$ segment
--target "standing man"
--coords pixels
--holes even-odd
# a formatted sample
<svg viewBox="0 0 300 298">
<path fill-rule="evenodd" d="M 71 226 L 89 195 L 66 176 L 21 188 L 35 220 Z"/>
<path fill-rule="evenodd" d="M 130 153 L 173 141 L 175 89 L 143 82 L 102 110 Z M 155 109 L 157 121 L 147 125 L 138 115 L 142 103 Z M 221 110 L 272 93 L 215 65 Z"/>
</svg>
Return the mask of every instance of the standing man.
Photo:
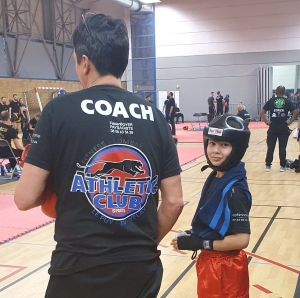
<svg viewBox="0 0 300 298">
<path fill-rule="evenodd" d="M 267 134 L 267 147 L 268 147 L 265 161 L 266 165 L 266 171 L 269 172 L 271 168 L 275 146 L 278 138 L 279 146 L 280 172 L 288 171 L 290 169 L 286 167 L 286 148 L 290 132 L 288 126 L 293 123 L 297 116 L 297 110 L 291 100 L 284 97 L 285 91 L 285 86 L 278 86 L 276 90 L 276 97 L 270 99 L 266 103 L 260 113 L 262 121 L 266 123 L 269 127 Z M 266 113 L 268 110 L 270 113 L 270 122 L 266 118 Z M 287 120 L 288 112 L 292 112 L 292 116 L 290 120 Z"/>
<path fill-rule="evenodd" d="M 17 94 L 13 94 L 13 98 L 9 105 L 9 112 L 12 124 L 12 126 L 18 133 L 18 123 L 22 122 L 21 121 L 20 112 L 21 114 L 20 108 L 20 104 L 18 99 Z"/>
<path fill-rule="evenodd" d="M 101 14 L 85 14 L 73 34 L 75 68 L 83 90 L 52 99 L 44 108 L 36 128 L 20 179 L 15 189 L 15 203 L 20 210 L 26 210 L 42 205 L 46 182 L 50 174 L 54 181 L 53 191 L 57 195 L 55 233 L 56 247 L 52 255 L 49 272 L 50 278 L 45 298 L 79 298 L 156 297 L 159 291 L 162 277 L 162 267 L 157 246 L 174 225 L 183 208 L 182 188 L 180 176 L 181 170 L 175 145 L 165 120 L 160 111 L 140 98 L 121 88 L 121 77 L 127 66 L 129 51 L 129 42 L 127 30 L 123 21 Z M 161 203 L 158 208 L 159 188 Z M 71 111 L 64 113 L 71 106 Z"/>
<path fill-rule="evenodd" d="M 215 103 L 214 96 L 214 92 L 211 92 L 210 97 L 208 99 L 208 107 L 209 111 L 208 118 L 208 122 L 210 122 L 214 119 L 215 115 L 215 110 L 214 101 Z"/>
<path fill-rule="evenodd" d="M 167 104 L 166 102 L 166 107 L 165 111 L 166 119 L 167 123 L 169 120 L 172 128 L 171 130 L 173 136 L 176 135 L 175 122 L 174 120 L 175 116 L 175 100 L 173 96 L 173 92 L 169 92 L 168 96 L 169 98 Z"/>
<path fill-rule="evenodd" d="M 224 99 L 224 113 L 227 114 L 229 110 L 229 101 L 230 95 L 228 94 L 227 93 Z"/>
<path fill-rule="evenodd" d="M 6 103 L 6 97 L 1 97 L 0 108 L 0 113 L 3 111 L 9 111 L 9 107 Z"/>
<path fill-rule="evenodd" d="M 217 93 L 216 101 L 217 105 L 217 111 L 216 115 L 219 116 L 223 115 L 223 109 L 224 101 L 223 97 L 220 92 L 219 90 Z"/>
</svg>

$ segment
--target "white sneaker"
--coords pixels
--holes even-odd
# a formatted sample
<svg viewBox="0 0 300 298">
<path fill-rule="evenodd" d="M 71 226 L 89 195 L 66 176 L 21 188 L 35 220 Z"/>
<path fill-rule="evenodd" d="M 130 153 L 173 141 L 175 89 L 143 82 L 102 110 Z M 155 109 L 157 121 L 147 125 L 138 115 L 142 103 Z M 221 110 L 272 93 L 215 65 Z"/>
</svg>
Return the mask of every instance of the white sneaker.
<svg viewBox="0 0 300 298">
<path fill-rule="evenodd" d="M 290 168 L 284 167 L 280 167 L 280 172 L 283 172 L 290 171 Z"/>
<path fill-rule="evenodd" d="M 271 166 L 266 166 L 266 167 L 265 171 L 268 172 L 270 172 L 271 168 Z"/>
</svg>

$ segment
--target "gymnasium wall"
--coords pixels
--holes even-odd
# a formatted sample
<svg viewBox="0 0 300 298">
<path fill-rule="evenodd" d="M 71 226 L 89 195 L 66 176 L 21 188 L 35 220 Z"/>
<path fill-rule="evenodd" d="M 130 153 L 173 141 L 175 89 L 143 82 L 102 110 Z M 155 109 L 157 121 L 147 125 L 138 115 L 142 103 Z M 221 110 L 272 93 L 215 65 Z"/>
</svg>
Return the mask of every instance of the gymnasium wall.
<svg viewBox="0 0 300 298">
<path fill-rule="evenodd" d="M 66 81 L 54 80 L 44 80 L 24 79 L 2 78 L 0 78 L 0 97 L 5 96 L 7 100 L 12 99 L 12 96 L 15 92 L 19 97 L 24 98 L 24 91 L 32 89 L 35 87 L 53 87 L 62 88 L 68 92 L 74 92 L 82 89 L 81 83 L 77 82 Z M 125 89 L 127 88 L 126 82 L 122 82 L 122 88 Z"/>
<path fill-rule="evenodd" d="M 275 90 L 277 86 L 282 85 L 287 89 L 297 89 L 296 82 L 296 65 L 284 65 L 280 66 L 273 66 L 273 89 Z"/>
<path fill-rule="evenodd" d="M 231 103 L 242 101 L 255 117 L 257 113 L 256 103 L 257 89 L 257 68 L 263 65 L 300 64 L 300 9 L 299 0 L 240 0 L 185 0 L 166 0 L 156 5 L 156 44 L 157 66 L 157 90 L 174 90 L 178 85 L 180 92 L 180 107 L 187 120 L 192 120 L 193 112 L 207 112 L 207 99 L 211 91 L 221 91 L 223 95 L 230 94 Z"/>
<path fill-rule="evenodd" d="M 13 94 L 16 93 L 19 97 L 24 98 L 24 91 L 32 89 L 35 87 L 52 87 L 63 88 L 68 92 L 72 92 L 77 91 L 82 89 L 80 82 L 73 82 L 54 80 L 44 80 L 24 79 L 2 78 L 0 80 L 0 97 L 5 96 L 7 100 L 11 99 Z"/>
</svg>

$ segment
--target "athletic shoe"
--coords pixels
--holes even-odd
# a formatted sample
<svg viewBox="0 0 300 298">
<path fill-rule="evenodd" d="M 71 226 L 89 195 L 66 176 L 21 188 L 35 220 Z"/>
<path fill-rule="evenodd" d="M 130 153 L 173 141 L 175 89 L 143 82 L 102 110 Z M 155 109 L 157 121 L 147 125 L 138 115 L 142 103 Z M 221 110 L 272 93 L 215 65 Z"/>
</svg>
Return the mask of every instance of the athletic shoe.
<svg viewBox="0 0 300 298">
<path fill-rule="evenodd" d="M 280 167 L 280 172 L 283 172 L 290 171 L 290 168 L 284 167 Z"/>
<path fill-rule="evenodd" d="M 266 172 L 270 172 L 271 168 L 271 166 L 266 166 L 266 170 L 265 168 Z"/>
</svg>

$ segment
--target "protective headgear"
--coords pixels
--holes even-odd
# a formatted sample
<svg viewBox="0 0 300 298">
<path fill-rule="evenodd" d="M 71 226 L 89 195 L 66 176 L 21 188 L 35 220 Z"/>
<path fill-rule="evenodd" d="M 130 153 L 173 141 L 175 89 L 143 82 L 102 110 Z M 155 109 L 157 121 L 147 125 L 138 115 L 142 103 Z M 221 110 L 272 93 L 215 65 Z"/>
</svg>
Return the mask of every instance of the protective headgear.
<svg viewBox="0 0 300 298">
<path fill-rule="evenodd" d="M 223 116 L 217 117 L 210 122 L 208 126 L 205 127 L 203 132 L 204 146 L 205 155 L 207 159 L 209 166 L 214 170 L 223 172 L 227 171 L 238 164 L 243 157 L 247 149 L 250 137 L 250 132 L 244 120 L 237 116 L 228 114 L 224 114 Z M 212 140 L 216 142 L 227 142 L 231 144 L 232 150 L 230 154 L 227 158 L 221 165 L 217 167 L 212 164 L 208 157 L 207 152 L 208 140 Z"/>
<path fill-rule="evenodd" d="M 58 96 L 63 95 L 67 93 L 65 90 L 61 89 L 60 88 L 57 92 L 57 94 Z"/>
<path fill-rule="evenodd" d="M 229 98 L 230 96 L 231 95 L 227 94 L 226 93 L 225 98 Z"/>
</svg>

